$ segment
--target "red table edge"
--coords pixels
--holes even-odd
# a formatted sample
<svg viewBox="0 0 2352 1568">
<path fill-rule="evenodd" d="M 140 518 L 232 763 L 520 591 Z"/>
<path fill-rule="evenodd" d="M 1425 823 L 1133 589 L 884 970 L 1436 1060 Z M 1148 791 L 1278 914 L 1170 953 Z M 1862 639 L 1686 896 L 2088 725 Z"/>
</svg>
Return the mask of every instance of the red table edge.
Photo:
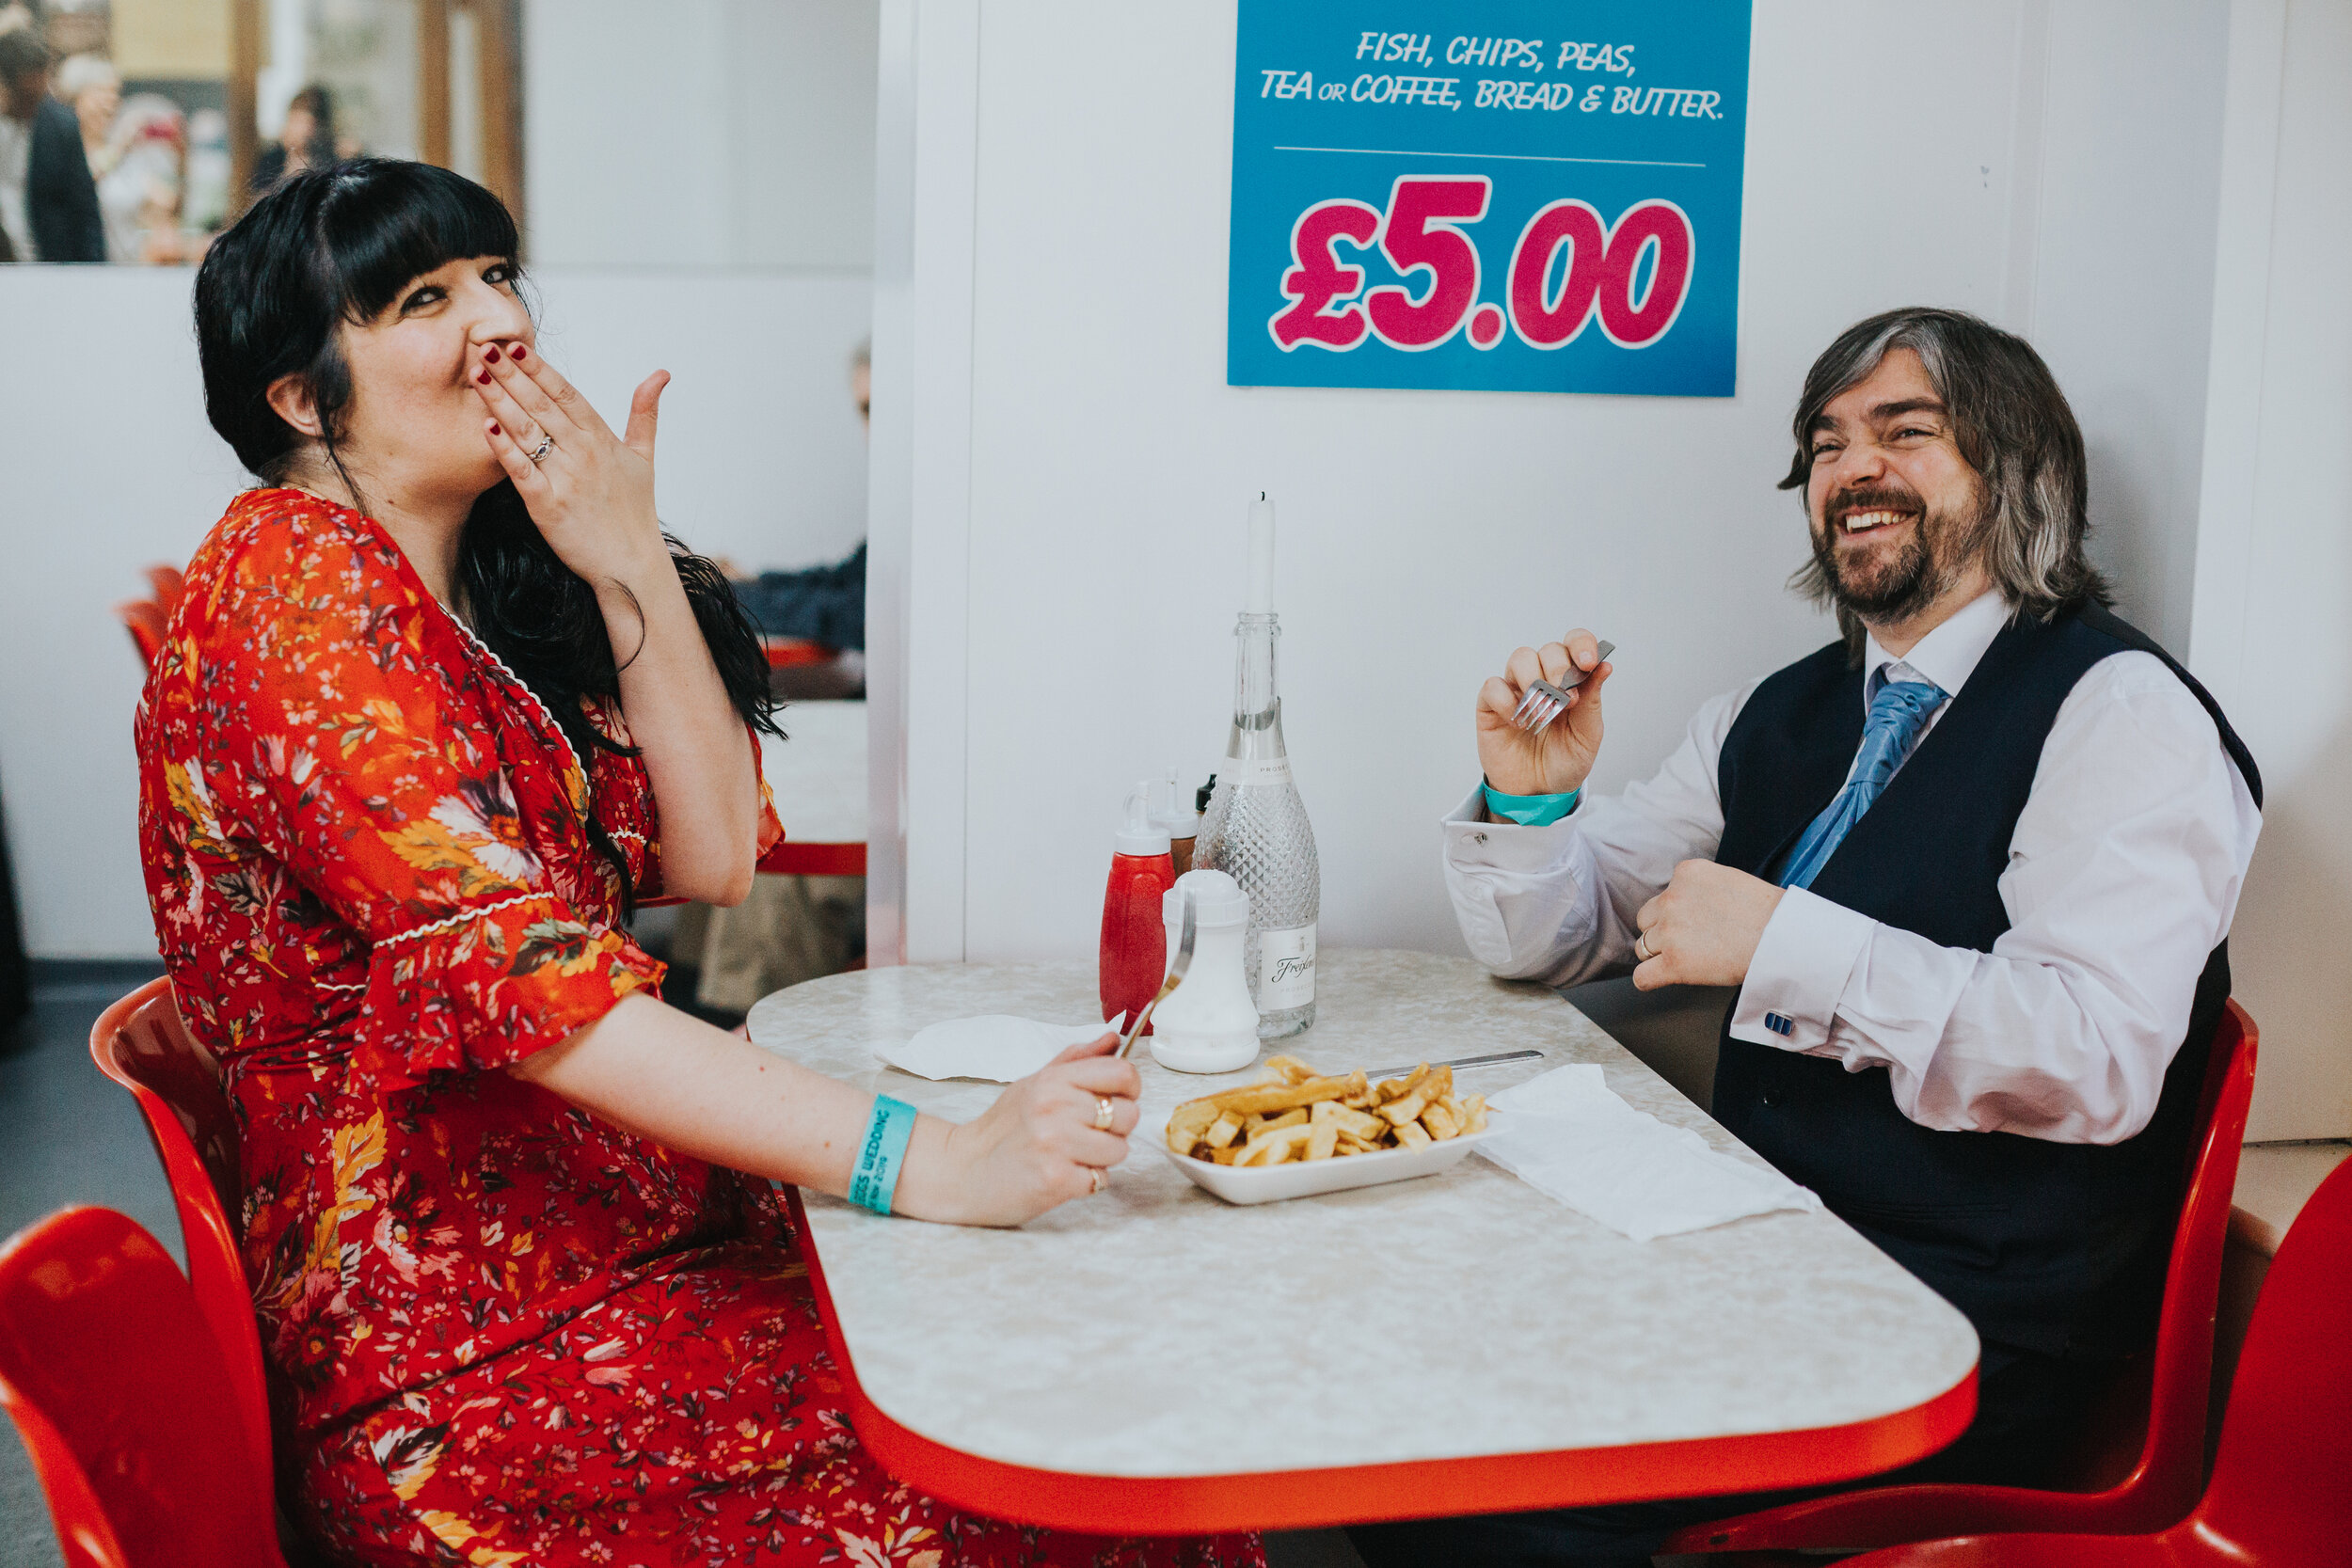
<svg viewBox="0 0 2352 1568">
<path fill-rule="evenodd" d="M 786 875 L 863 877 L 866 875 L 867 847 L 865 842 L 807 842 L 787 839 L 778 841 L 757 863 L 756 870 L 764 874 Z"/>
<path fill-rule="evenodd" d="M 893 1477 L 957 1507 L 1016 1522 L 1087 1533 L 1169 1535 L 1316 1528 L 1383 1520 L 1607 1504 L 1677 1497 L 1720 1496 L 1841 1482 L 1892 1470 L 1943 1448 L 1967 1428 L 1977 1405 L 1977 1370 L 1924 1403 L 1866 1421 L 1823 1428 L 1590 1449 L 1389 1463 L 1347 1467 L 1192 1477 L 1073 1475 L 982 1458 L 926 1437 L 879 1410 L 856 1377 L 796 1186 L 783 1186 L 822 1323 L 846 1392 L 852 1424 L 873 1458 Z"/>
</svg>

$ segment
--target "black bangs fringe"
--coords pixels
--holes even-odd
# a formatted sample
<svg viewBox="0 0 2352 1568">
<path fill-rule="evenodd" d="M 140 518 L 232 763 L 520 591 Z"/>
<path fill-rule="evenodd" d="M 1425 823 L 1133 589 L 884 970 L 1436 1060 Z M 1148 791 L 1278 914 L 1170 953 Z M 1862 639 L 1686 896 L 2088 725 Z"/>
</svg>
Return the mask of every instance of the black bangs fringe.
<svg viewBox="0 0 2352 1568">
<path fill-rule="evenodd" d="M 497 196 L 462 176 L 431 165 L 382 159 L 364 159 L 335 166 L 327 175 L 331 186 L 317 210 L 321 249 L 333 260 L 342 312 L 354 323 L 367 322 L 385 309 L 407 283 L 453 261 L 485 256 L 515 260 L 520 245 L 516 224 Z"/>
</svg>

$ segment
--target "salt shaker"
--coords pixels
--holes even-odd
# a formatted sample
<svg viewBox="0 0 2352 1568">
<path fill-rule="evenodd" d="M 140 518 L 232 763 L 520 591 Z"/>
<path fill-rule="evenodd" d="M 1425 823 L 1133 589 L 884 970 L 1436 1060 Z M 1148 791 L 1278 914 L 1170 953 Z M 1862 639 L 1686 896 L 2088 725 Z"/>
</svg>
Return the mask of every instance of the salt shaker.
<svg viewBox="0 0 2352 1568">
<path fill-rule="evenodd" d="M 1249 993 L 1244 960 L 1244 940 L 1249 915 L 1249 899 L 1232 876 L 1218 870 L 1194 870 L 1178 879 L 1162 901 L 1169 954 L 1178 948 L 1185 897 L 1191 895 L 1197 927 L 1194 958 L 1184 983 L 1153 1010 L 1151 1048 L 1156 1062 L 1174 1070 L 1200 1073 L 1230 1072 L 1249 1066 L 1259 1054 L 1259 1012 Z"/>
</svg>

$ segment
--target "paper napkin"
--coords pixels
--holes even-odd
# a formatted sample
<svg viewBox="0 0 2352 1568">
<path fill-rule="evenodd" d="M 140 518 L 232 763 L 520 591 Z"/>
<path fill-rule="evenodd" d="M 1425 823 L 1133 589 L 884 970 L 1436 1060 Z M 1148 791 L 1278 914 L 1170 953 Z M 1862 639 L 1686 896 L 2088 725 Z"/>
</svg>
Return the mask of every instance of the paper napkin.
<svg viewBox="0 0 2352 1568">
<path fill-rule="evenodd" d="M 1774 1210 L 1817 1210 L 1819 1196 L 1775 1172 L 1716 1151 L 1695 1131 L 1675 1128 L 1633 1108 L 1608 1088 L 1598 1065 L 1571 1065 L 1542 1074 L 1492 1097 L 1489 1103 L 1503 1114 L 1476 1151 L 1557 1200 L 1639 1242 L 1689 1231 Z"/>
<path fill-rule="evenodd" d="M 990 1015 L 949 1021 L 927 1026 L 901 1047 L 876 1047 L 876 1054 L 886 1064 L 931 1080 L 968 1079 L 1009 1083 L 1037 1071 L 1068 1047 L 1099 1038 L 1105 1031 L 1123 1027 L 1124 1014 L 1118 1022 L 1057 1024 L 1008 1015 Z"/>
</svg>

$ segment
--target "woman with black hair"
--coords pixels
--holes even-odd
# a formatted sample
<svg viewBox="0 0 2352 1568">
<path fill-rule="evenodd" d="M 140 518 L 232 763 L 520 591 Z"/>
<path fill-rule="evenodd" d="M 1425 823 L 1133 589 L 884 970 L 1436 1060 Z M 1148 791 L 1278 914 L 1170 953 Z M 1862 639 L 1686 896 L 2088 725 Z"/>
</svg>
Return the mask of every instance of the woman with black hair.
<svg viewBox="0 0 2352 1568">
<path fill-rule="evenodd" d="M 1098 1189 L 1136 1120 L 1136 1075 L 1096 1041 L 1014 1085 L 977 1121 L 953 1127 L 804 1070 L 660 1004 L 660 970 L 620 926 L 634 898 L 656 892 L 733 902 L 778 829 L 758 780 L 756 730 L 771 733 L 758 647 L 716 570 L 665 540 L 653 508 L 659 372 L 639 388 L 619 436 L 537 354 L 508 214 L 481 187 L 426 165 L 366 161 L 293 175 L 212 247 L 198 278 L 196 318 L 211 422 L 267 486 L 240 496 L 195 557 L 139 714 L 143 855 L 164 954 L 189 1030 L 218 1057 L 242 1125 L 242 1239 L 270 1369 L 280 1469 L 300 1524 L 337 1556 L 367 1563 L 1024 1563 L 1262 1561 L 1254 1538 L 1121 1544 L 1047 1535 L 952 1512 L 880 1473 L 841 1418 L 796 1241 L 764 1178 L 793 1181 L 919 1218 L 1009 1225 Z"/>
</svg>

